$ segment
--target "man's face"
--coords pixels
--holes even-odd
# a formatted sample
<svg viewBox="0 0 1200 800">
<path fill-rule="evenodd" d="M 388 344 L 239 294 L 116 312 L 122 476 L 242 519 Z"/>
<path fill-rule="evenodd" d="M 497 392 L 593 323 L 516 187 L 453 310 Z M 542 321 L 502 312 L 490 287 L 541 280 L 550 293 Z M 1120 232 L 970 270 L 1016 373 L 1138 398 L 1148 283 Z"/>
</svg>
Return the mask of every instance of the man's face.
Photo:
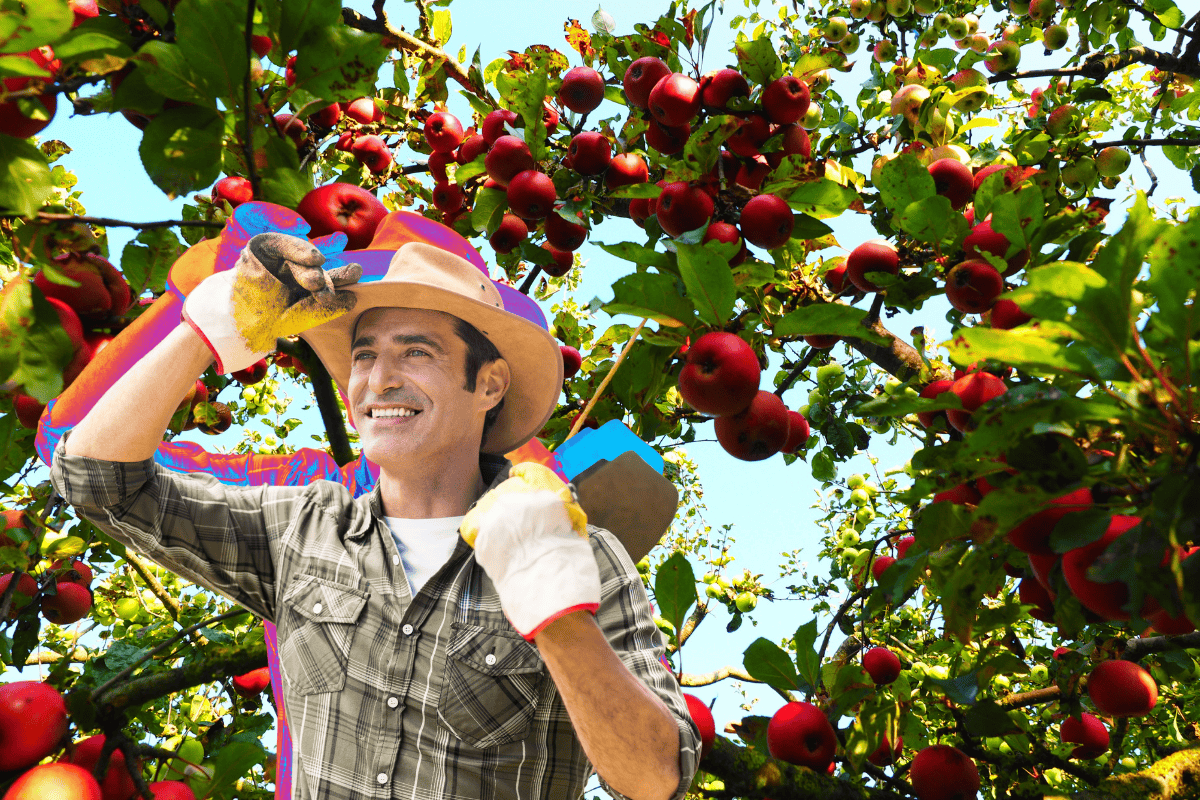
<svg viewBox="0 0 1200 800">
<path fill-rule="evenodd" d="M 484 379 L 502 364 L 503 386 L 507 388 L 507 366 L 498 361 L 481 369 L 474 393 L 465 390 L 466 345 L 455 331 L 454 317 L 440 312 L 399 308 L 377 308 L 364 313 L 357 324 L 351 348 L 351 369 L 348 387 L 350 407 L 366 457 L 381 467 L 400 459 L 411 464 L 411 457 L 436 458 L 464 450 L 477 455 L 485 412 L 498 402 L 496 381 Z"/>
</svg>

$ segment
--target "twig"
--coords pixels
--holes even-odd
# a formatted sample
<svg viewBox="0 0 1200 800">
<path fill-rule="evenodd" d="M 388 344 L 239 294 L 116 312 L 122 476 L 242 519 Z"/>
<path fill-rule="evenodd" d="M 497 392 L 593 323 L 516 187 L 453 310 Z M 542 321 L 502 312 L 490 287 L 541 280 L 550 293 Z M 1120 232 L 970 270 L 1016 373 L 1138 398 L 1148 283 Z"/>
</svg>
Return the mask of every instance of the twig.
<svg viewBox="0 0 1200 800">
<path fill-rule="evenodd" d="M 838 621 L 853 604 L 859 599 L 867 596 L 870 592 L 868 588 L 863 588 L 849 596 L 838 609 L 830 623 L 824 635 L 823 640 L 818 652 L 817 664 L 821 664 L 824 660 L 833 630 L 836 626 Z M 823 685 L 823 680 L 818 670 L 818 687 L 812 687 L 816 689 Z"/>
<path fill-rule="evenodd" d="M 612 368 L 608 372 L 575 422 L 564 442 L 568 440 L 581 429 L 589 414 L 599 399 L 607 385 L 618 370 L 648 321 L 648 318 L 643 318 L 626 345 L 618 356 Z"/>
<path fill-rule="evenodd" d="M 1180 74 L 1192 77 L 1200 77 L 1200 63 L 1183 58 L 1149 49 L 1143 46 L 1139 46 L 1115 53 L 1096 54 L 1088 58 L 1081 66 L 1076 68 L 1034 70 L 1017 73 L 1008 72 L 995 75 L 988 79 L 991 84 L 1036 77 L 1076 76 L 1101 81 L 1110 74 L 1135 63 L 1141 63 L 1156 67 L 1163 72 Z"/>
<path fill-rule="evenodd" d="M 781 397 L 784 392 L 791 387 L 801 374 L 809 365 L 818 351 L 817 348 L 810 347 L 809 350 L 796 365 L 776 390 L 775 394 Z"/>
<path fill-rule="evenodd" d="M 520 292 L 527 295 L 531 289 L 533 283 L 541 271 L 541 266 L 535 264 L 519 288 Z"/>
<path fill-rule="evenodd" d="M 872 305 L 862 323 L 864 326 L 869 327 L 878 322 L 885 298 L 883 294 L 876 294 L 872 302 Z"/>
<path fill-rule="evenodd" d="M 322 420 L 329 440 L 331 455 L 339 466 L 343 466 L 355 458 L 355 454 L 351 448 L 343 417 L 339 409 L 332 379 L 327 370 L 313 351 L 303 340 L 295 341 L 281 338 L 276 341 L 277 350 L 300 360 L 309 376 Z"/>
<path fill-rule="evenodd" d="M 132 222 L 108 218 L 48 212 L 38 212 L 36 217 L 40 220 L 55 222 L 81 222 L 104 227 L 128 227 L 141 230 L 172 227 L 194 227 L 223 228 L 225 223 L 216 221 L 196 220 L 172 220 L 148 222 Z M 20 218 L 21 214 L 9 213 L 0 213 L 0 218 Z"/>
<path fill-rule="evenodd" d="M 1157 139 L 1136 139 L 1114 140 L 1090 143 L 1091 146 L 1097 149 L 1111 146 L 1118 147 L 1122 146 L 1131 147 L 1162 146 L 1193 146 L 1200 145 L 1200 138 L 1161 138 Z"/>
<path fill-rule="evenodd" d="M 1143 150 L 1140 155 L 1140 159 L 1144 168 L 1147 172 L 1151 179 L 1151 184 L 1147 194 L 1148 198 L 1152 196 L 1157 188 L 1158 182 L 1157 175 L 1151 167 L 1148 161 L 1145 151 Z"/>
<path fill-rule="evenodd" d="M 260 179 L 255 166 L 253 143 L 253 130 L 251 122 L 253 107 L 251 101 L 251 71 L 249 67 L 253 58 L 252 40 L 253 22 L 256 5 L 256 0 L 249 0 L 247 8 L 247 16 L 244 34 L 247 69 L 243 84 L 243 100 L 245 117 L 243 150 L 248 176 L 252 190 L 252 197 L 256 199 L 260 197 Z"/>
<path fill-rule="evenodd" d="M 20 570 L 15 570 L 11 575 L 9 582 L 0 601 L 0 620 L 8 620 L 12 600 L 21 577 L 24 573 Z"/>
<path fill-rule="evenodd" d="M 154 594 L 164 605 L 174 620 L 178 622 L 181 609 L 178 601 L 167 593 L 160 581 L 150 572 L 148 564 L 135 554 L 127 550 L 125 559 L 138 574 Z"/>
</svg>

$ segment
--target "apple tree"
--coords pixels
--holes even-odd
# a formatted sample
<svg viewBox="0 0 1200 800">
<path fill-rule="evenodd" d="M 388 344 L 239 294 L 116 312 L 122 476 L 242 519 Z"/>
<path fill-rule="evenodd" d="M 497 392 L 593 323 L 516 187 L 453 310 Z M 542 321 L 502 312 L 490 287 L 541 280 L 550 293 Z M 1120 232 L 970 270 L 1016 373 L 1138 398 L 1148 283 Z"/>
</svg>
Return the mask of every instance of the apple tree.
<svg viewBox="0 0 1200 800">
<path fill-rule="evenodd" d="M 16 797 L 266 797 L 274 792 L 266 639 L 256 619 L 164 571 L 77 518 L 51 493 L 36 434 L 56 400 L 104 378 L 102 352 L 168 291 L 169 266 L 189 246 L 218 235 L 232 208 L 257 199 L 296 209 L 318 235 L 343 230 L 358 249 L 389 210 L 411 209 L 452 227 L 485 252 L 494 275 L 548 307 L 565 359 L 561 404 L 539 437 L 551 450 L 586 425 L 620 419 L 665 457 L 683 502 L 664 541 L 639 566 L 667 644 L 667 657 L 706 741 L 691 796 L 713 798 L 1197 797 L 1200 739 L 1200 215 L 1180 196 L 1200 188 L 1200 16 L 1177 0 L 820 0 L 778 5 L 673 2 L 662 17 L 619 23 L 600 8 L 586 23 L 564 18 L 564 43 L 505 51 L 503 41 L 449 48 L 454 22 L 448 0 L 385 13 L 381 1 L 366 13 L 330 0 L 44 0 L 0 5 L 0 401 L 5 528 L 0 532 L 0 786 Z M 820 548 L 814 570 L 785 564 L 788 599 L 802 600 L 812 615 L 777 642 L 761 636 L 728 665 L 707 675 L 677 669 L 689 641 L 724 622 L 728 636 L 748 618 L 783 619 L 783 591 L 728 568 L 738 555 L 704 520 L 704 482 L 719 482 L 688 456 L 687 445 L 713 436 L 734 460 L 776 459 L 799 482 L 819 488 Z M 279 340 L 278 353 L 232 376 L 207 373 L 180 406 L 167 439 L 227 443 L 227 453 L 292 455 L 306 435 L 341 465 L 352 461 L 354 437 L 328 375 L 302 341 Z M 77 176 L 59 164 L 72 142 L 53 138 L 55 115 L 121 114 L 141 132 L 139 163 L 165 199 L 186 198 L 180 218 L 141 223 L 88 215 Z M 716 731 L 710 707 L 693 693 L 733 679 L 764 686 L 779 698 L 771 715 L 749 715 Z M 611 300 L 589 301 L 581 289 L 583 247 L 601 253 Z M 908 454 L 868 475 L 850 463 L 874 444 Z M 121 253 L 109 252 L 110 231 L 134 228 Z"/>
</svg>

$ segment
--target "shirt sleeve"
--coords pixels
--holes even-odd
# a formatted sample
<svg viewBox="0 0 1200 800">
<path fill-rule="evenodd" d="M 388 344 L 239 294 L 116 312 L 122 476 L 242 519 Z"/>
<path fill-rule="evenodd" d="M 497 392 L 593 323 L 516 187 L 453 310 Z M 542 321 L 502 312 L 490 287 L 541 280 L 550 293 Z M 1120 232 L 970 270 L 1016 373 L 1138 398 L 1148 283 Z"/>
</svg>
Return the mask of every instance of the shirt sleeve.
<svg viewBox="0 0 1200 800">
<path fill-rule="evenodd" d="M 681 688 L 675 677 L 659 659 L 666 654 L 665 640 L 655 624 L 649 599 L 635 566 L 619 539 L 609 531 L 589 525 L 589 539 L 600 570 L 601 584 L 601 604 L 595 618 L 609 643 L 622 661 L 639 680 L 662 699 L 675 718 L 679 733 L 679 765 L 680 781 L 671 800 L 683 800 L 698 769 L 701 745 L 699 730 L 692 720 Z M 629 799 L 609 786 L 599 775 L 600 786 L 617 800 Z"/>
<path fill-rule="evenodd" d="M 223 596 L 268 621 L 274 621 L 276 590 L 275 562 L 278 544 L 290 523 L 295 506 L 306 487 L 236 487 L 227 485 L 208 474 L 175 472 L 149 459 L 139 462 L 116 462 L 65 454 L 68 430 L 54 447 L 50 475 L 52 486 L 79 514 L 118 541 L 178 575 Z"/>
</svg>

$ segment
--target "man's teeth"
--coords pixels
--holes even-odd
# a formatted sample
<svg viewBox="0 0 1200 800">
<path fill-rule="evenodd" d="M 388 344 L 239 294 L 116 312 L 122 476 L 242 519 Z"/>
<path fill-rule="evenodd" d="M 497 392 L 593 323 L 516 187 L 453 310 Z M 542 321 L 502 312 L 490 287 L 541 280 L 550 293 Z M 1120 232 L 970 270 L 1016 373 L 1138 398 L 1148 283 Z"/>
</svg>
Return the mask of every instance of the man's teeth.
<svg viewBox="0 0 1200 800">
<path fill-rule="evenodd" d="M 406 417 L 415 415 L 418 411 L 411 409 L 373 409 L 371 413 L 372 418 L 399 417 Z"/>
</svg>

